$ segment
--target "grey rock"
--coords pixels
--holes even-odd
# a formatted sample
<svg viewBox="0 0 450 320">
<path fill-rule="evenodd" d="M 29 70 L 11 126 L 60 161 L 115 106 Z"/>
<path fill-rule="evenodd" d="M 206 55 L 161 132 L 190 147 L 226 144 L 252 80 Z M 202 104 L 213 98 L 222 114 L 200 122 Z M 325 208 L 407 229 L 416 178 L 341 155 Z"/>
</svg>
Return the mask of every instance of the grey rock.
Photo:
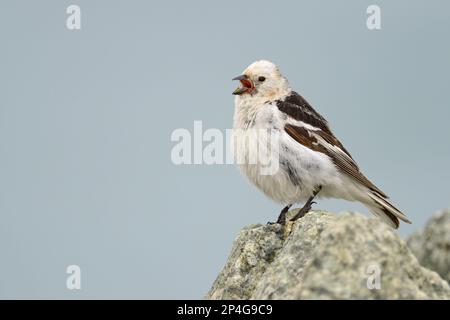
<svg viewBox="0 0 450 320">
<path fill-rule="evenodd" d="M 443 278 L 450 282 L 450 208 L 439 212 L 432 217 L 428 222 L 424 230 L 417 232 L 410 236 L 407 242 L 411 250 L 423 266 L 435 271 Z"/>
<path fill-rule="evenodd" d="M 250 297 L 263 273 L 273 260 L 276 254 L 283 245 L 283 228 L 279 225 L 276 224 L 272 225 L 252 225 L 244 228 L 240 232 L 234 243 L 231 253 L 225 266 L 220 274 L 215 281 L 206 299 L 240 299 Z"/>
<path fill-rule="evenodd" d="M 294 224 L 289 224 L 284 228 L 278 225 L 255 225 L 244 228 L 236 239 L 227 262 L 205 298 L 210 299 L 450 299 L 450 287 L 438 274 L 421 266 L 406 245 L 390 227 L 375 219 L 368 219 L 359 214 L 345 213 L 337 215 L 313 210 Z"/>
</svg>

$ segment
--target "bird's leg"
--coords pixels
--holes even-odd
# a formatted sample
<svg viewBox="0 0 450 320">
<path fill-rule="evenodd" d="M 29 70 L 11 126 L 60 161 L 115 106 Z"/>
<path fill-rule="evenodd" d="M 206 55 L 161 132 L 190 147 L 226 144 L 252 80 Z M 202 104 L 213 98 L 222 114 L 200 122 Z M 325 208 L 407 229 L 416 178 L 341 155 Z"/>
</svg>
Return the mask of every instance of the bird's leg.
<svg viewBox="0 0 450 320">
<path fill-rule="evenodd" d="M 319 186 L 314 190 L 313 195 L 309 198 L 305 204 L 294 217 L 289 220 L 291 221 L 295 221 L 302 217 L 311 210 L 313 204 L 317 203 L 313 201 L 322 188 L 322 186 Z"/>
<path fill-rule="evenodd" d="M 288 204 L 287 206 L 282 209 L 279 215 L 276 223 L 283 225 L 285 224 L 286 220 L 286 215 L 289 209 L 291 208 L 292 204 Z"/>
</svg>

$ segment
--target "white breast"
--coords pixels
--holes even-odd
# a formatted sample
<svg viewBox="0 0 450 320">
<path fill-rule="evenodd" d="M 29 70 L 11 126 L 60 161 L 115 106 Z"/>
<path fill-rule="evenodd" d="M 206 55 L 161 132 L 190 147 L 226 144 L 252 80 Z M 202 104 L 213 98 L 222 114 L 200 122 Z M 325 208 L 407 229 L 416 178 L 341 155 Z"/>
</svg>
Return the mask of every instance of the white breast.
<svg viewBox="0 0 450 320">
<path fill-rule="evenodd" d="M 234 118 L 234 147 L 235 161 L 241 171 L 248 179 L 268 196 L 275 201 L 285 204 L 299 201 L 299 196 L 301 192 L 300 186 L 292 183 L 291 179 L 285 170 L 280 167 L 279 149 L 281 136 L 282 120 L 277 112 L 277 106 L 269 104 L 256 104 L 241 100 L 242 103 L 236 105 Z"/>
<path fill-rule="evenodd" d="M 298 143 L 283 130 L 287 120 L 285 115 L 279 111 L 275 103 L 251 103 L 247 100 L 237 99 L 234 117 L 234 147 L 235 161 L 241 171 L 247 178 L 270 198 L 279 203 L 288 204 L 305 201 L 310 197 L 314 190 L 319 184 L 326 185 L 331 181 L 340 184 L 339 174 L 329 158 L 325 155 L 311 150 Z M 276 168 L 276 170 L 268 170 L 268 164 L 270 169 Z M 258 160 L 255 164 L 254 158 Z"/>
</svg>

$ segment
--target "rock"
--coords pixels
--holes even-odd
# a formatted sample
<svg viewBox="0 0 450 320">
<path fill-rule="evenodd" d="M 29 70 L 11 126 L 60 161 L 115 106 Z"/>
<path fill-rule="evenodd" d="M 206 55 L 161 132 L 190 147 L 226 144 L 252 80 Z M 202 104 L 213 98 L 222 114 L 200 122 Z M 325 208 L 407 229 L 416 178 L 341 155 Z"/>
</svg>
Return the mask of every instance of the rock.
<svg viewBox="0 0 450 320">
<path fill-rule="evenodd" d="M 439 212 L 429 220 L 424 230 L 417 232 L 410 236 L 407 242 L 411 250 L 423 266 L 437 272 L 443 278 L 450 282 L 450 208 Z"/>
<path fill-rule="evenodd" d="M 283 227 L 279 225 L 253 225 L 245 228 L 239 233 L 227 262 L 207 294 L 205 299 L 450 299 L 450 287 L 438 274 L 421 266 L 406 245 L 390 227 L 375 219 L 368 219 L 359 214 L 347 213 L 336 215 L 324 212 L 313 211 L 293 224 Z"/>
</svg>

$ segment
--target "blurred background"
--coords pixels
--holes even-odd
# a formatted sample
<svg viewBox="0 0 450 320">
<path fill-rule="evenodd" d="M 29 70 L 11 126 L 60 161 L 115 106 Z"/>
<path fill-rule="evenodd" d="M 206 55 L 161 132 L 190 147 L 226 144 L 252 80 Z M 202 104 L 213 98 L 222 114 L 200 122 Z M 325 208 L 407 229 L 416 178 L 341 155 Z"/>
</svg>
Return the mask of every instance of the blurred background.
<svg viewBox="0 0 450 320">
<path fill-rule="evenodd" d="M 376 1 L 381 10 L 381 30 L 368 31 L 366 9 L 373 1 L 226 1 L 63 1 L 1 1 L 0 6 L 0 242 L 0 298 L 152 298 L 201 298 L 206 293 L 226 259 L 236 234 L 245 225 L 275 220 L 282 207 L 267 199 L 241 176 L 233 165 L 174 165 L 171 160 L 171 133 L 179 127 L 193 132 L 194 120 L 202 120 L 204 129 L 217 128 L 223 131 L 232 126 L 234 77 L 253 61 L 264 58 L 274 61 L 288 78 L 292 86 L 331 122 L 332 128 L 366 173 L 413 221 L 412 225 L 402 225 L 398 232 L 403 237 L 420 228 L 435 211 L 449 206 L 450 154 L 449 100 L 450 44 L 448 40 L 450 3 L 446 1 Z M 368 213 L 361 205 L 338 200 L 326 200 L 315 207 L 336 212 L 354 210 Z M 80 265 L 82 290 L 66 289 L 66 266 Z M 68 30 L 66 9 L 71 3 L 81 7 L 81 30 Z"/>
</svg>

